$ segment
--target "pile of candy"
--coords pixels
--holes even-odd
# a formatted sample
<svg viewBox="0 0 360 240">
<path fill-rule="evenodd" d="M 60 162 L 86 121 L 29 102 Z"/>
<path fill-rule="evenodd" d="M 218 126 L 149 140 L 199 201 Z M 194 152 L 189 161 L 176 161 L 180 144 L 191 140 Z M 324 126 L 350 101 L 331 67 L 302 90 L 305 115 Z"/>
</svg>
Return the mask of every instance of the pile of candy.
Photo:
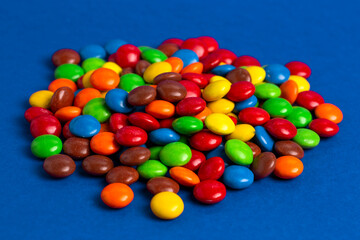
<svg viewBox="0 0 360 240">
<path fill-rule="evenodd" d="M 231 51 L 219 48 L 217 41 L 207 36 L 182 40 L 173 38 L 165 40 L 157 49 L 145 46 L 137 47 L 120 40 L 109 41 L 104 47 L 97 45 L 87 45 L 78 52 L 70 49 L 60 49 L 52 55 L 52 62 L 56 66 L 55 78 L 47 89 L 33 93 L 29 100 L 31 107 L 25 113 L 25 117 L 30 123 L 30 129 L 34 139 L 31 145 L 32 152 L 36 157 L 45 159 L 43 167 L 48 174 L 56 178 L 68 177 L 76 170 L 75 160 L 82 160 L 82 169 L 90 175 L 105 176 L 108 184 L 101 192 L 101 200 L 111 208 L 121 208 L 130 204 L 135 195 L 129 186 L 140 178 L 147 179 L 147 189 L 154 195 L 150 205 L 153 212 L 158 218 L 171 219 L 178 217 L 184 209 L 183 201 L 177 194 L 181 186 L 192 188 L 195 199 L 205 204 L 213 204 L 225 199 L 226 188 L 241 189 L 249 187 L 253 182 L 273 174 L 278 178 L 289 179 L 298 177 L 303 172 L 303 149 L 309 149 L 318 145 L 321 137 L 332 137 L 339 131 L 338 125 L 343 117 L 340 109 L 324 100 L 318 93 L 310 90 L 308 79 L 312 71 L 305 63 L 294 61 L 285 65 L 273 64 L 261 66 L 258 60 L 249 56 L 237 56 Z"/>
</svg>

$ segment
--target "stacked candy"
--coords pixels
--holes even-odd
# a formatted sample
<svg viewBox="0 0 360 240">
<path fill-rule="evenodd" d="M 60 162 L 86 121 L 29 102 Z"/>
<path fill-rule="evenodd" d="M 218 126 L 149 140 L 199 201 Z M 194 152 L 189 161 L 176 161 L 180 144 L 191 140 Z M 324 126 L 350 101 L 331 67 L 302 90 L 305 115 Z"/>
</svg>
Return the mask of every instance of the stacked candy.
<svg viewBox="0 0 360 240">
<path fill-rule="evenodd" d="M 147 179 L 147 189 L 155 195 L 151 201 L 151 209 L 156 216 L 163 219 L 174 219 L 183 212 L 183 202 L 178 195 L 179 185 L 193 189 L 194 198 L 203 203 L 212 204 L 225 199 L 226 188 L 241 189 L 249 187 L 253 182 L 273 174 L 282 179 L 297 178 L 303 170 L 304 149 L 309 149 L 318 145 L 321 137 L 332 137 L 339 131 L 338 123 L 342 122 L 342 112 L 334 105 L 326 102 L 317 92 L 311 91 L 308 79 L 312 71 L 305 63 L 292 61 L 286 64 L 270 64 L 262 67 L 257 59 L 249 56 L 237 56 L 231 51 L 219 48 L 217 41 L 209 36 L 184 40 L 167 38 L 157 49 L 146 47 L 137 47 L 120 40 L 112 40 L 103 47 L 98 45 L 89 45 L 77 52 L 70 49 L 62 49 L 54 53 L 52 60 L 56 67 L 54 80 L 46 90 L 35 92 L 29 99 L 31 107 L 25 113 L 25 117 L 31 124 L 30 129 L 34 139 L 30 148 L 36 157 L 45 159 L 43 166 L 46 172 L 56 178 L 66 177 L 72 174 L 76 167 L 74 160 L 82 160 L 82 168 L 87 173 L 96 176 L 105 176 L 108 184 L 101 193 L 102 202 L 113 208 L 123 208 L 133 200 L 134 194 L 129 186 L 140 178 Z"/>
</svg>

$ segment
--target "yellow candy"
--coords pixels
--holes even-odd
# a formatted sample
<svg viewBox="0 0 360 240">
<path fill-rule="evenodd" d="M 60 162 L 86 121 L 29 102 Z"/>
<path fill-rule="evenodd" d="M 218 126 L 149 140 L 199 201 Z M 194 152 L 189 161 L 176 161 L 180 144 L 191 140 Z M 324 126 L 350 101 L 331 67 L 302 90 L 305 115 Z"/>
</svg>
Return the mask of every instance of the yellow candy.
<svg viewBox="0 0 360 240">
<path fill-rule="evenodd" d="M 120 74 L 122 72 L 122 68 L 117 64 L 113 62 L 107 62 L 101 67 L 104 68 L 110 69 L 112 70 L 118 74 Z"/>
<path fill-rule="evenodd" d="M 216 75 L 216 76 L 211 77 L 209 81 L 209 83 L 211 83 L 222 80 L 228 81 L 229 80 L 224 77 Z"/>
<path fill-rule="evenodd" d="M 266 72 L 265 71 L 262 67 L 256 66 L 250 66 L 245 69 L 249 72 L 249 73 L 251 77 L 251 82 L 255 85 L 263 82 L 266 76 Z"/>
<path fill-rule="evenodd" d="M 207 107 L 214 113 L 222 113 L 227 114 L 232 112 L 235 106 L 234 102 L 231 101 L 227 99 L 222 99 L 224 98 L 217 100 L 208 104 Z"/>
<path fill-rule="evenodd" d="M 255 131 L 254 127 L 248 124 L 239 124 L 235 126 L 235 130 L 230 135 L 226 136 L 227 141 L 228 140 L 232 139 L 236 139 L 246 142 L 250 140 L 254 137 L 255 133 Z"/>
<path fill-rule="evenodd" d="M 51 91 L 46 90 L 42 90 L 34 93 L 30 96 L 29 101 L 30 105 L 34 107 L 40 107 L 48 109 L 50 106 L 51 99 L 54 93 Z"/>
<path fill-rule="evenodd" d="M 227 135 L 232 133 L 235 129 L 235 125 L 233 121 L 232 121 L 230 117 L 222 113 L 212 113 L 206 117 L 205 122 L 206 127 L 212 132 L 219 135 Z"/>
<path fill-rule="evenodd" d="M 172 66 L 167 62 L 158 62 L 150 65 L 145 71 L 143 75 L 144 80 L 148 83 L 153 83 L 154 78 L 160 74 L 167 72 L 171 72 L 172 70 Z"/>
<path fill-rule="evenodd" d="M 207 101 L 215 101 L 220 99 L 224 97 L 229 91 L 231 87 L 231 83 L 229 81 L 221 80 L 208 84 L 210 85 L 207 85 L 202 93 L 203 98 Z"/>
<path fill-rule="evenodd" d="M 238 119 L 238 116 L 236 114 L 232 113 L 228 113 L 227 116 L 230 116 L 235 118 Z"/>
<path fill-rule="evenodd" d="M 96 70 L 91 70 L 89 71 L 83 75 L 82 81 L 84 88 L 93 88 L 92 83 L 91 85 L 90 80 L 91 74 Z"/>
<path fill-rule="evenodd" d="M 310 90 L 310 85 L 308 81 L 303 77 L 295 75 L 290 75 L 289 80 L 292 80 L 296 82 L 298 86 L 298 90 L 299 94 L 301 92 Z"/>
<path fill-rule="evenodd" d="M 106 98 L 105 97 L 108 92 L 109 91 L 103 91 L 105 92 L 101 92 L 101 94 L 102 98 Z"/>
<path fill-rule="evenodd" d="M 168 220 L 176 218 L 183 212 L 184 208 L 184 204 L 181 198 L 176 194 L 172 192 L 161 192 L 157 194 L 152 198 L 150 205 L 152 212 L 158 217 L 162 219 Z"/>
</svg>

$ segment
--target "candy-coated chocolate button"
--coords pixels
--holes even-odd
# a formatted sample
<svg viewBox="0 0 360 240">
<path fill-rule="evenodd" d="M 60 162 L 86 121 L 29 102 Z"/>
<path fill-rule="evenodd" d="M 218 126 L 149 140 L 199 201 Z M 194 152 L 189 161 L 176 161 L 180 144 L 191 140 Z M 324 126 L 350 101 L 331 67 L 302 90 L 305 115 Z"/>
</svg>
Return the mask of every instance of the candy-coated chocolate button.
<svg viewBox="0 0 360 240">
<path fill-rule="evenodd" d="M 275 169 L 276 157 L 272 152 L 263 152 L 256 157 L 250 167 L 250 169 L 253 173 L 256 180 L 264 178 L 270 175 L 274 170 Z"/>
<path fill-rule="evenodd" d="M 101 198 L 104 203 L 108 206 L 112 208 L 121 208 L 125 207 L 131 203 L 134 197 L 134 193 L 128 185 L 121 183 L 111 183 L 104 188 L 101 193 Z"/>
<path fill-rule="evenodd" d="M 209 115 L 208 115 L 205 120 L 205 124 L 208 129 L 214 133 L 220 135 L 227 135 L 232 133 L 235 129 L 235 125 L 233 121 L 227 115 L 220 113 L 213 113 Z"/>
<path fill-rule="evenodd" d="M 274 151 L 280 156 L 292 156 L 296 157 L 300 159 L 304 157 L 304 151 L 300 145 L 293 141 L 285 140 L 287 141 L 277 141 L 274 146 Z"/>
<path fill-rule="evenodd" d="M 150 205 L 151 209 L 155 216 L 162 219 L 166 220 L 170 220 L 176 218 L 181 215 L 184 209 L 184 205 L 182 200 L 176 193 L 170 192 L 160 192 L 153 197 L 150 203 Z"/>
<path fill-rule="evenodd" d="M 167 167 L 159 161 L 155 160 L 147 160 L 147 161 L 139 166 L 138 165 L 137 171 L 139 172 L 140 176 L 146 179 L 150 179 L 156 177 L 164 176 L 167 172 Z"/>
<path fill-rule="evenodd" d="M 252 171 L 246 167 L 242 166 L 232 165 L 233 166 L 228 166 L 225 170 L 223 177 L 223 181 L 226 186 L 231 188 L 234 189 L 244 189 L 248 187 L 253 183 L 254 179 L 254 175 Z"/>
<path fill-rule="evenodd" d="M 277 159 L 276 162 L 275 166 L 274 173 L 277 177 L 284 179 L 292 179 L 298 177 L 303 171 L 303 163 L 298 158 L 291 156 L 282 156 Z"/>
<path fill-rule="evenodd" d="M 181 142 L 174 142 L 168 144 L 164 146 L 160 152 L 160 155 L 159 155 L 161 162 L 167 166 L 171 167 L 176 166 L 182 166 L 186 164 L 190 161 L 191 157 L 191 149 L 185 144 Z"/>
<path fill-rule="evenodd" d="M 185 186 L 190 187 L 194 186 L 200 182 L 200 180 L 198 176 L 192 171 L 186 168 L 182 167 L 172 167 L 169 172 L 171 177 L 181 185 Z"/>
<path fill-rule="evenodd" d="M 232 140 L 228 140 L 225 144 L 225 152 L 228 157 L 235 163 L 241 165 L 248 165 L 252 163 L 253 161 L 253 153 L 251 149 L 247 144 L 240 140 L 234 139 L 230 139 Z"/>
<path fill-rule="evenodd" d="M 309 128 L 314 131 L 321 137 L 331 137 L 337 134 L 339 130 L 339 129 L 338 125 L 331 121 L 327 119 L 323 119 L 319 118 L 314 120 L 309 124 Z"/>
<path fill-rule="evenodd" d="M 328 103 L 324 103 L 322 104 L 321 104 L 315 108 L 315 114 L 317 118 L 322 118 L 327 119 L 337 124 L 341 122 L 343 118 L 343 115 L 341 110 L 336 106 L 332 104 Z"/>
<path fill-rule="evenodd" d="M 201 202 L 207 204 L 213 204 L 217 203 L 221 201 L 225 198 L 226 194 L 226 188 L 224 184 L 218 181 L 214 180 L 205 180 L 196 185 L 193 191 L 193 194 L 196 199 Z"/>
<path fill-rule="evenodd" d="M 169 192 L 178 193 L 180 189 L 180 188 L 179 184 L 170 178 L 166 177 L 156 177 L 149 180 L 146 185 L 148 191 L 153 194 L 157 194 L 161 192 Z"/>
</svg>

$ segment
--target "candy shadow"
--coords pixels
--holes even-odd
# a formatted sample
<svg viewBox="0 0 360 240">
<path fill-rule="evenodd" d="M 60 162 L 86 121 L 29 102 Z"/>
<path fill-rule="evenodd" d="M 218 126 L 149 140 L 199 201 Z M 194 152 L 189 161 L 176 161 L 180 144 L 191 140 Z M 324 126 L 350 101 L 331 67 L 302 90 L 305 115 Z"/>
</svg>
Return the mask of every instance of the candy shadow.
<svg viewBox="0 0 360 240">
<path fill-rule="evenodd" d="M 93 196 L 94 202 L 93 200 L 95 207 L 96 207 L 102 210 L 110 212 L 119 211 L 121 211 L 121 209 L 117 209 L 111 208 L 104 204 L 104 202 L 102 201 L 100 196 L 99 193 L 94 194 L 94 198 Z"/>
</svg>

